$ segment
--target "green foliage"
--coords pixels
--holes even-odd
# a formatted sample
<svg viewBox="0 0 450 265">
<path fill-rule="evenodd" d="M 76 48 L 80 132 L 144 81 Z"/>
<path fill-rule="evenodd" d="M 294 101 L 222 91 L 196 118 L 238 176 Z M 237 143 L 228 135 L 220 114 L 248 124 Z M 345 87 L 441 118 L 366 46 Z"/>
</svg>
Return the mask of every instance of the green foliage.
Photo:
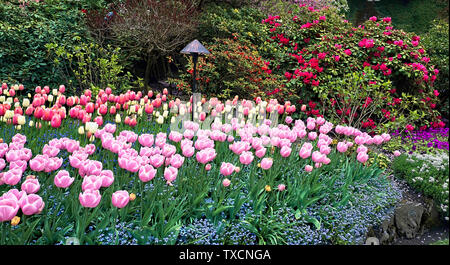
<svg viewBox="0 0 450 265">
<path fill-rule="evenodd" d="M 423 44 L 426 48 L 427 51 L 430 56 L 432 61 L 436 66 L 439 71 L 439 74 L 434 84 L 434 88 L 439 91 L 440 95 L 440 104 L 437 106 L 443 116 L 448 117 L 449 115 L 449 83 L 449 26 L 448 22 L 441 20 L 435 20 L 431 28 L 423 37 Z"/>
<path fill-rule="evenodd" d="M 403 30 L 420 34 L 426 33 L 433 25 L 433 20 L 436 19 L 446 17 L 448 21 L 448 1 L 438 0 L 416 0 L 412 1 L 396 0 L 369 2 L 366 0 L 348 0 L 350 11 L 348 14 L 349 19 L 356 24 L 362 23 L 362 17 L 364 19 L 373 15 L 383 17 L 392 17 L 392 21 L 394 26 Z"/>
<path fill-rule="evenodd" d="M 59 76 L 56 67 L 51 59 L 47 57 L 47 50 L 44 45 L 54 42 L 64 46 L 71 46 L 75 35 L 83 40 L 87 40 L 87 32 L 83 23 L 83 14 L 76 3 L 72 5 L 73 1 L 54 1 L 51 3 L 36 3 L 32 0 L 25 8 L 18 7 L 18 3 L 6 3 L 0 5 L 0 80 L 9 83 L 22 83 L 27 89 L 33 89 L 36 84 L 55 86 L 59 85 L 65 81 Z"/>
<path fill-rule="evenodd" d="M 58 67 L 59 72 L 65 79 L 67 86 L 75 95 L 87 89 L 91 89 L 95 96 L 99 90 L 109 86 L 118 93 L 128 90 L 131 86 L 131 73 L 128 72 L 124 73 L 123 65 L 120 64 L 120 48 L 113 49 L 109 45 L 105 48 L 95 43 L 80 43 L 81 39 L 77 37 L 70 46 L 63 46 L 56 43 L 50 43 L 45 45 L 53 59 L 53 63 Z"/>
<path fill-rule="evenodd" d="M 395 176 L 403 178 L 414 188 L 426 195 L 433 198 L 436 202 L 439 210 L 442 212 L 442 216 L 448 220 L 449 212 L 448 208 L 449 204 L 449 191 L 448 187 L 449 179 L 449 160 L 448 153 L 441 153 L 434 155 L 422 155 L 415 153 L 411 155 L 403 154 L 395 159 L 393 163 L 393 168 Z"/>
<path fill-rule="evenodd" d="M 448 239 L 439 240 L 432 243 L 429 245 L 449 245 L 450 243 L 449 244 L 449 239 L 447 238 Z"/>
<path fill-rule="evenodd" d="M 266 97 L 266 92 L 270 92 L 277 89 L 282 89 L 281 76 L 271 74 L 268 63 L 262 59 L 255 46 L 248 43 L 249 42 L 230 39 L 214 39 L 214 44 L 204 46 L 213 54 L 200 58 L 197 67 L 197 75 L 198 91 L 212 96 L 216 96 L 221 99 L 228 99 L 233 96 L 238 96 L 244 98 Z M 187 73 L 180 75 L 181 79 L 169 79 L 170 82 L 177 84 L 177 88 L 184 91 L 191 92 L 191 83 L 193 72 L 193 63 L 191 59 L 186 68 L 188 69 Z"/>
</svg>

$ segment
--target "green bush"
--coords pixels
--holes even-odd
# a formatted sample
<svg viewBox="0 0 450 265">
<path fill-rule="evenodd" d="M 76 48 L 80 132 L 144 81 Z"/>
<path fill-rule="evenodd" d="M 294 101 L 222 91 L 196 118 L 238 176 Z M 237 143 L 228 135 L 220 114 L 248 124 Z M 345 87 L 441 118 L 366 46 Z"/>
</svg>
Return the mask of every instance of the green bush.
<svg viewBox="0 0 450 265">
<path fill-rule="evenodd" d="M 439 71 L 439 74 L 434 84 L 434 88 L 439 91 L 440 95 L 440 103 L 438 107 L 442 115 L 448 118 L 449 114 L 449 103 L 448 99 L 449 95 L 449 32 L 449 26 L 448 22 L 441 20 L 435 20 L 433 25 L 431 29 L 423 37 L 423 45 L 425 46 L 427 51 L 436 67 Z"/>
<path fill-rule="evenodd" d="M 131 88 L 131 72 L 124 73 L 123 67 L 120 63 L 120 48 L 113 49 L 109 45 L 105 48 L 95 43 L 78 43 L 81 39 L 76 37 L 75 43 L 70 45 L 70 47 L 59 45 L 56 43 L 50 43 L 45 45 L 53 59 L 53 62 L 58 69 L 60 76 L 64 77 L 67 88 L 69 93 L 78 94 L 87 89 L 91 89 L 95 96 L 99 90 L 110 86 L 117 94 Z"/>
<path fill-rule="evenodd" d="M 36 84 L 56 86 L 62 83 L 65 80 L 57 74 L 57 69 L 52 61 L 48 56 L 45 44 L 52 42 L 70 46 L 75 38 L 88 39 L 86 28 L 83 23 L 83 14 L 80 5 L 77 1 L 67 1 L 55 1 L 35 3 L 34 1 L 29 2 L 27 6 L 19 7 L 19 2 L 4 3 L 0 4 L 0 81 L 8 83 L 20 83 L 24 84 L 25 88 L 33 89 Z"/>
</svg>

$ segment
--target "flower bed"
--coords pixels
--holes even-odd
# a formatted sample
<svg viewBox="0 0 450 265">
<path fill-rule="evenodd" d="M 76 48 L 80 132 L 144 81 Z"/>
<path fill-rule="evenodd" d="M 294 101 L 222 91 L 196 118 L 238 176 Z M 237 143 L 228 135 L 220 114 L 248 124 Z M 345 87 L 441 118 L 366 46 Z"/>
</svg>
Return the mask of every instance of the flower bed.
<svg viewBox="0 0 450 265">
<path fill-rule="evenodd" d="M 386 147 L 386 148 L 395 150 L 402 149 L 411 154 L 414 152 L 423 153 L 435 153 L 441 151 L 449 151 L 449 144 L 448 140 L 449 134 L 449 128 L 435 128 L 433 129 L 408 131 L 401 133 L 397 130 L 397 131 L 391 134 L 392 138 L 390 142 Z"/>
<path fill-rule="evenodd" d="M 403 178 L 413 187 L 427 196 L 432 197 L 435 201 L 439 210 L 442 214 L 443 217 L 447 222 L 449 218 L 449 212 L 448 208 L 449 202 L 449 191 L 448 187 L 449 179 L 449 153 L 441 152 L 434 155 L 430 154 L 420 154 L 416 153 L 408 154 L 403 154 L 395 159 L 393 165 L 394 173 L 399 177 Z"/>
<path fill-rule="evenodd" d="M 169 99 L 170 94 L 158 95 L 152 101 L 150 93 L 145 97 L 130 91 L 123 95 L 114 96 L 109 90 L 102 91 L 94 98 L 88 90 L 82 96 L 64 100 L 64 87 L 53 91 L 54 99 L 50 97 L 48 88 L 37 91 L 30 105 L 26 104 L 26 97 L 17 98 L 12 111 L 11 100 L 3 100 L 4 111 L 0 128 L 3 138 L 0 147 L 0 195 L 2 244 L 58 244 L 70 242 L 85 244 L 290 244 L 356 244 L 363 240 L 366 227 L 380 221 L 399 199 L 398 191 L 392 188 L 375 162 L 368 163 L 371 148 L 390 141 L 389 134 L 371 136 L 352 127 L 334 125 L 322 118 L 309 118 L 305 121 L 292 119 L 284 110 L 295 112 L 295 106 L 281 105 L 274 101 L 256 103 L 237 99 L 223 103 L 214 99 L 193 101 L 195 122 L 188 121 L 191 104 Z M 21 104 L 35 109 L 20 114 Z M 114 113 L 108 112 L 108 104 L 117 107 Z M 272 114 L 280 115 L 285 123 L 278 123 L 278 117 Z M 205 232 L 211 232 L 211 236 L 204 237 Z M 35 115 L 42 109 L 43 115 Z M 67 115 L 65 106 L 70 108 Z"/>
</svg>

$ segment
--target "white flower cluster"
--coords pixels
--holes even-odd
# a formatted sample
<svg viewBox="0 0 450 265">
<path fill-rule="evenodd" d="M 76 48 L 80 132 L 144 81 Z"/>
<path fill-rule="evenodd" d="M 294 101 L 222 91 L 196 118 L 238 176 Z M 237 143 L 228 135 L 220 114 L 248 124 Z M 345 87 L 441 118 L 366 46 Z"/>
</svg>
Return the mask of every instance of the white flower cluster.
<svg viewBox="0 0 450 265">
<path fill-rule="evenodd" d="M 433 185 L 439 185 L 442 189 L 442 193 L 440 193 L 448 198 L 442 203 L 441 202 L 440 208 L 444 214 L 446 220 L 449 220 L 448 214 L 449 210 L 449 201 L 448 197 L 449 193 L 449 178 L 448 176 L 443 179 L 439 177 L 429 175 L 430 169 L 434 168 L 439 171 L 445 171 L 449 166 L 449 157 L 448 153 L 442 152 L 434 155 L 430 154 L 408 154 L 406 161 L 412 163 L 416 163 L 419 161 L 423 161 L 425 162 L 410 171 L 417 173 L 425 173 L 411 179 L 415 183 L 433 183 Z"/>
<path fill-rule="evenodd" d="M 426 173 L 430 167 L 431 166 L 435 168 L 440 171 L 444 171 L 449 165 L 449 154 L 445 152 L 439 152 L 441 153 L 433 154 L 420 154 L 416 153 L 410 154 L 409 153 L 407 161 L 410 162 L 415 162 L 418 160 L 426 161 L 419 170 L 421 172 L 425 171 Z"/>
</svg>

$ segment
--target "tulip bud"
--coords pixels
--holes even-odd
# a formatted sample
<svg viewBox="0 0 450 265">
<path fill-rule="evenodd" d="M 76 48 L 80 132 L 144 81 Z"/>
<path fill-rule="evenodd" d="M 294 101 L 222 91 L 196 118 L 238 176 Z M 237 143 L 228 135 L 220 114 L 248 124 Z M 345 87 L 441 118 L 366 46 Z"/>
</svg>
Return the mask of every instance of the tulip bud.
<svg viewBox="0 0 450 265">
<path fill-rule="evenodd" d="M 120 114 L 116 114 L 115 121 L 117 123 L 121 123 L 121 118 Z"/>
<path fill-rule="evenodd" d="M 82 135 L 85 133 L 84 128 L 83 126 L 80 126 L 78 130 L 78 132 L 81 136 Z"/>
</svg>

